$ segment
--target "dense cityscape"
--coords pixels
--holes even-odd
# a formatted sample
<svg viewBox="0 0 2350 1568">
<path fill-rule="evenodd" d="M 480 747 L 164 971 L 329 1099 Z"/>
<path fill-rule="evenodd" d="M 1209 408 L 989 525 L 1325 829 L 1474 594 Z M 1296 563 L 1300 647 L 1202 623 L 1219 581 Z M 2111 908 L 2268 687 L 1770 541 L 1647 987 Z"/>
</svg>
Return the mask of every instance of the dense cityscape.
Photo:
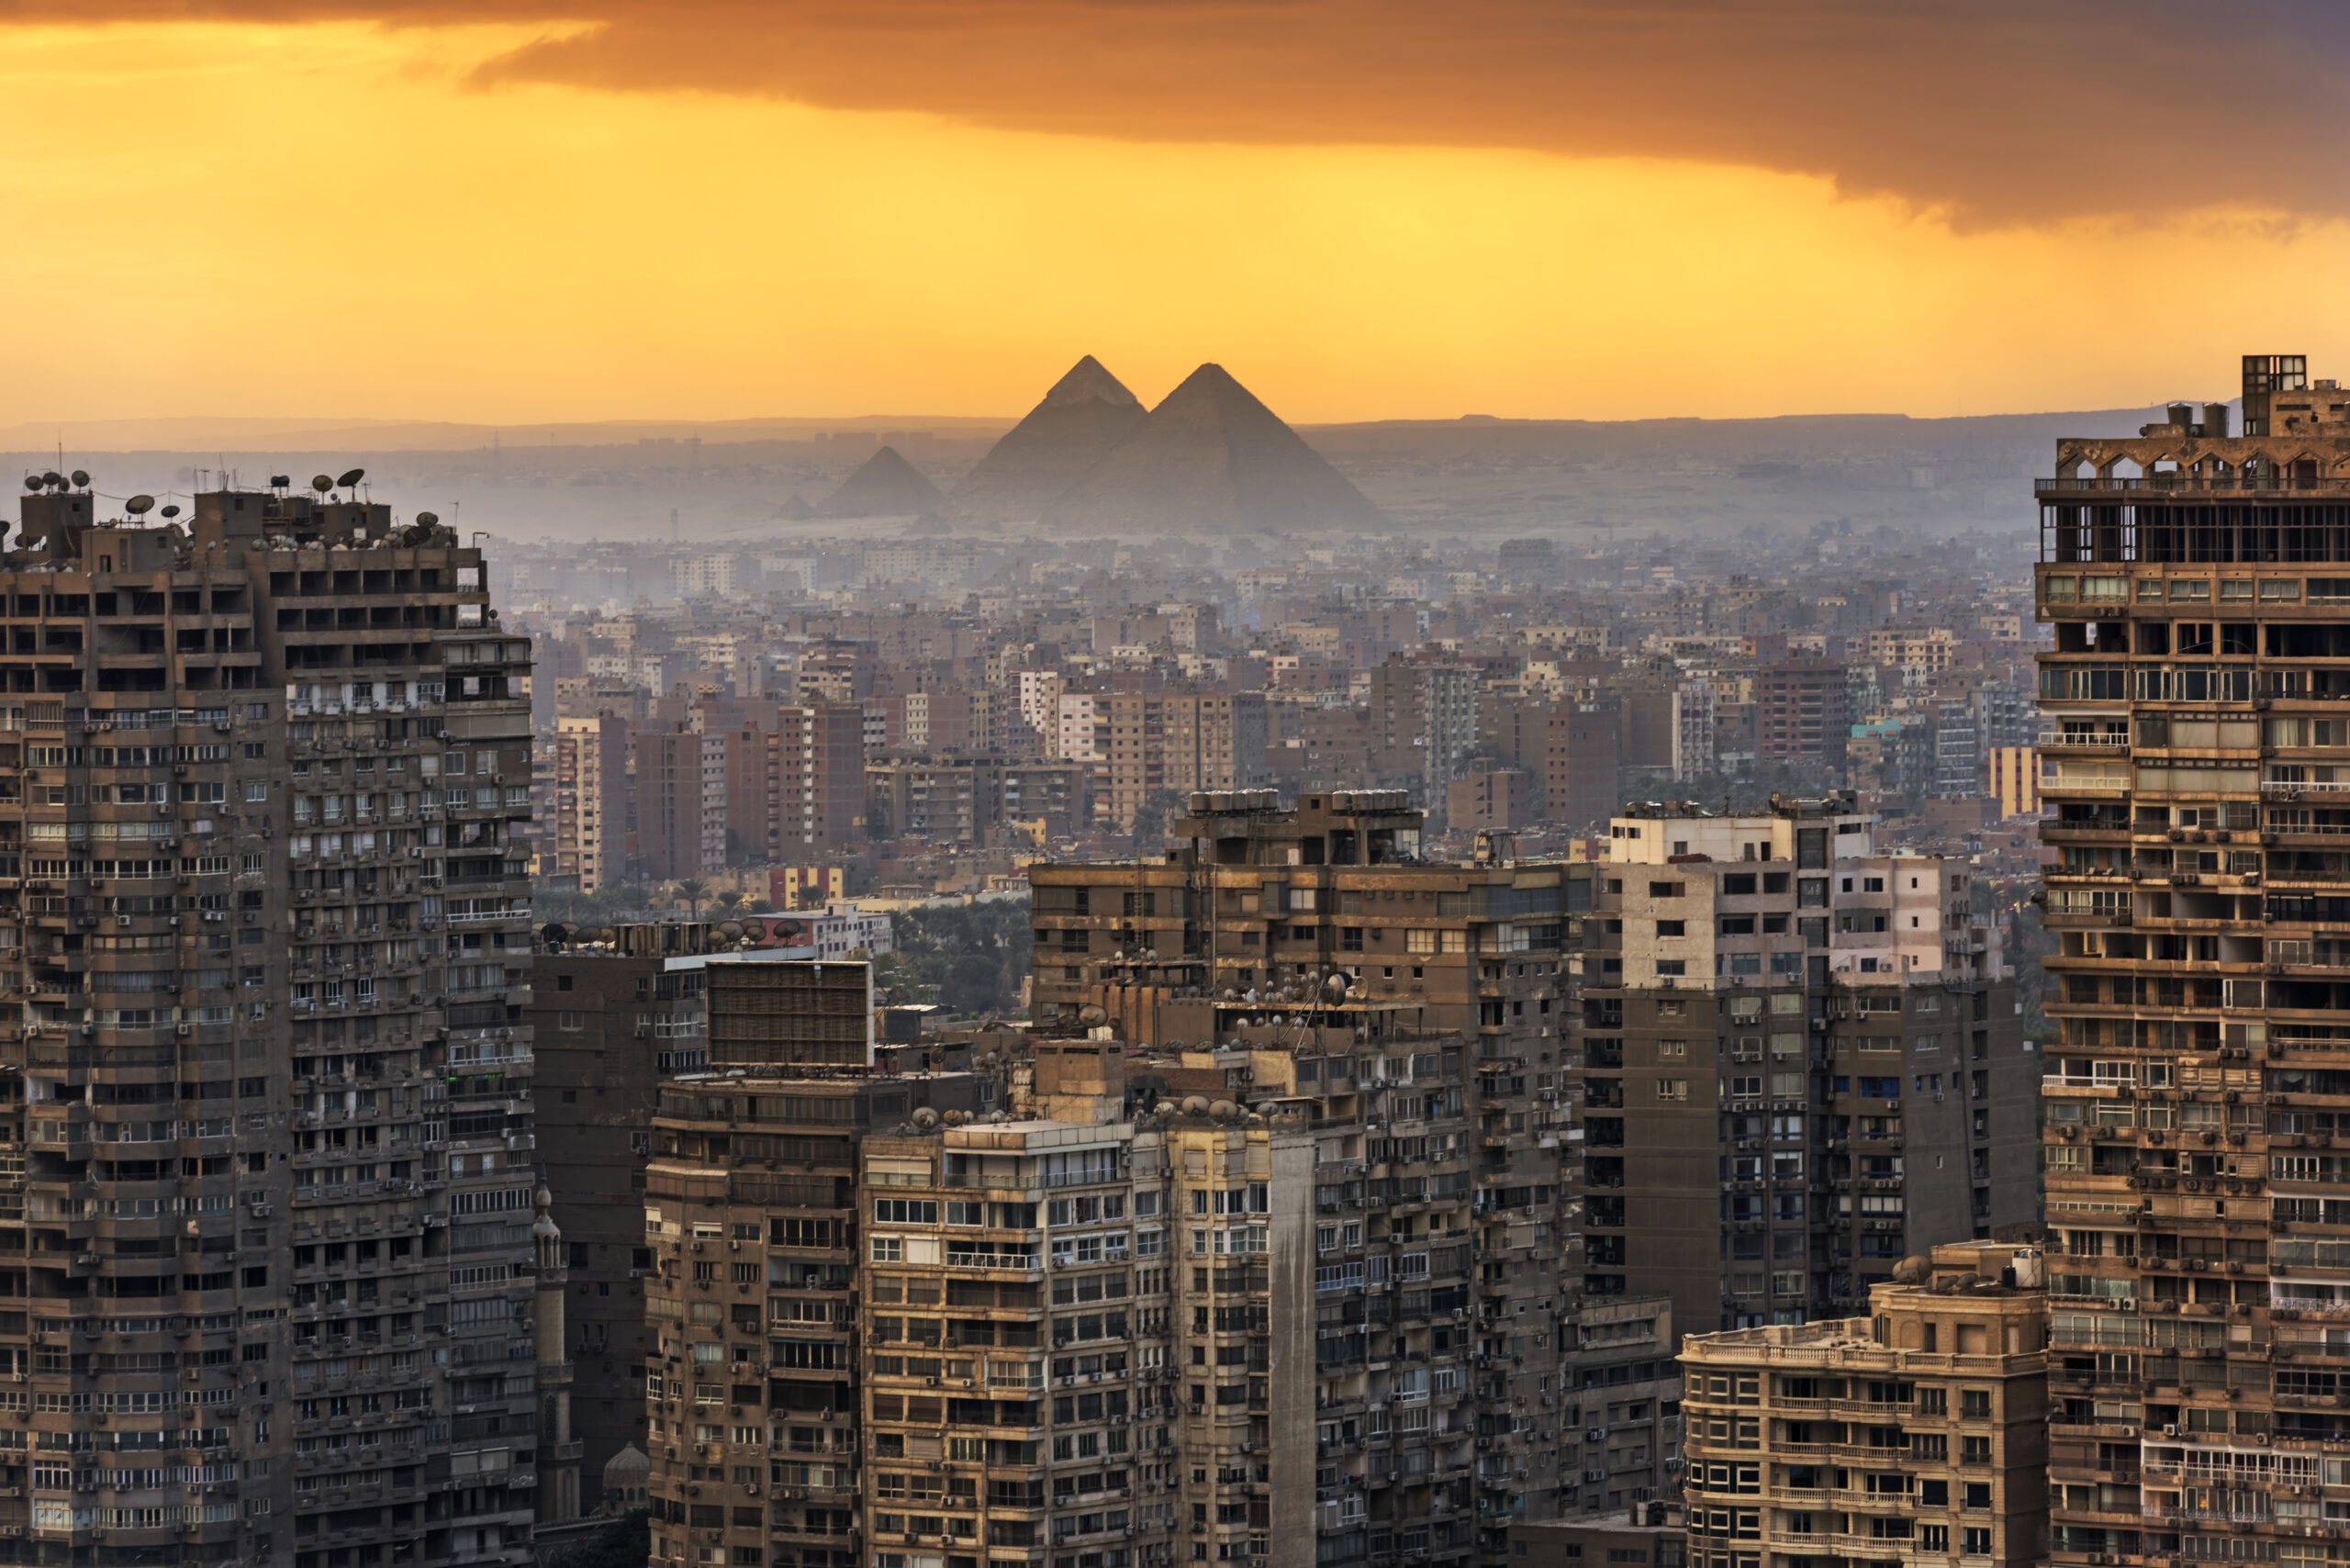
<svg viewBox="0 0 2350 1568">
<path fill-rule="evenodd" d="M 2333 1560 L 2350 1261 L 2339 1156 L 2336 701 L 2350 401 L 2294 355 L 2247 356 L 2240 404 L 2173 405 L 2131 436 L 2061 440 L 2031 530 L 1916 535 L 1848 518 L 1740 540 L 1403 533 L 1237 384 L 1208 377 L 1217 442 L 1150 452 L 1155 418 L 1090 362 L 948 487 L 881 445 L 771 545 L 484 546 L 364 496 L 364 473 L 115 501 L 81 470 L 30 473 L 6 559 L 0 848 L 15 1092 L 0 1271 L 13 1560 L 34 1565 L 728 1564 L 747 1568 L 1140 1568 L 1200 1561 L 1721 1568 Z M 1090 508 L 1125 525 L 1110 539 L 1045 525 Z M 1329 518 L 1273 537 L 1250 520 L 1286 506 Z"/>
</svg>

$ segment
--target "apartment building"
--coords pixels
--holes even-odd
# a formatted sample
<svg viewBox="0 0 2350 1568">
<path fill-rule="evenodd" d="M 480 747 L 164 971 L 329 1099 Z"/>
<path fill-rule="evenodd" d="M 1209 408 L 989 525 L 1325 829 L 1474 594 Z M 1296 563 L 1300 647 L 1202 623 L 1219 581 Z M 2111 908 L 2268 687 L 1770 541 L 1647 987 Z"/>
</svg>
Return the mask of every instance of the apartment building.
<svg viewBox="0 0 2350 1568">
<path fill-rule="evenodd" d="M 712 923 L 667 922 L 573 935 L 553 926 L 541 930 L 533 961 L 533 1000 L 527 1014 L 536 1044 L 539 1168 L 553 1194 L 551 1218 L 561 1231 L 569 1290 L 565 1357 L 586 1375 L 569 1403 L 576 1441 L 581 1443 L 582 1507 L 590 1513 L 604 1504 L 599 1480 L 606 1463 L 632 1444 L 642 1450 L 648 1439 L 642 1378 L 652 1347 L 642 1282 L 651 1266 L 641 1211 L 658 1086 L 665 1078 L 704 1071 L 709 1064 L 704 974 L 711 959 L 771 961 L 806 956 L 803 946 L 774 945 L 763 923 L 748 953 Z"/>
<path fill-rule="evenodd" d="M 1417 749 L 1420 760 L 1419 788 L 1422 800 L 1435 812 L 1443 809 L 1444 789 L 1465 758 L 1474 754 L 1479 743 L 1482 694 L 1479 669 L 1466 665 L 1418 662 L 1394 655 L 1370 672 L 1370 706 L 1379 745 Z M 1549 782 L 1554 791 L 1563 786 L 1554 768 Z M 1555 793 L 1549 806 L 1554 815 L 1561 810 L 1560 798 Z"/>
<path fill-rule="evenodd" d="M 1263 693 L 1111 692 L 1093 694 L 1083 710 L 1091 711 L 1094 731 L 1090 746 L 1081 753 L 1064 748 L 1064 756 L 1082 756 L 1095 763 L 1094 805 L 1098 825 L 1127 832 L 1138 812 L 1171 793 L 1253 788 L 1265 778 L 1266 711 Z M 1062 698 L 1064 732 L 1076 710 L 1073 693 Z"/>
<path fill-rule="evenodd" d="M 1554 704 L 1547 719 L 1544 753 L 1545 793 L 1549 820 L 1573 832 L 1595 827 L 1619 805 L 1617 773 L 1621 754 L 1622 704 L 1611 693 L 1586 693 Z"/>
<path fill-rule="evenodd" d="M 974 1081 L 967 1074 L 892 1078 L 797 1065 L 667 1081 L 659 1088 L 640 1222 L 650 1260 L 644 1307 L 653 1350 L 643 1367 L 653 1564 L 757 1564 L 764 1568 L 864 1568 L 868 1560 L 859 1490 L 864 1463 L 859 1270 L 865 1228 L 858 1224 L 860 1148 L 870 1133 L 900 1126 L 915 1109 L 977 1109 Z M 722 966 L 725 975 L 776 967 Z"/>
<path fill-rule="evenodd" d="M 106 521 L 80 476 L 36 482 L 0 572 L 0 607 L 10 625 L 0 722 L 0 945 L 21 1014 L 0 1032 L 19 1108 L 0 1232 L 19 1310 L 0 1314 L 0 1359 L 17 1377 L 7 1520 L 25 1561 L 245 1562 L 325 1568 L 327 1559 L 428 1564 L 527 1561 L 537 1479 L 537 1389 L 563 1382 L 533 1354 L 527 855 L 509 830 L 529 816 L 528 641 L 499 632 L 479 555 L 428 515 L 397 530 L 386 507 L 274 489 L 199 494 L 187 525 L 146 526 L 142 497 Z"/>
<path fill-rule="evenodd" d="M 1843 666 L 1818 658 L 1796 658 L 1762 665 L 1754 677 L 1759 757 L 1763 764 L 1816 764 L 1830 770 L 1841 769 L 1845 762 L 1850 726 L 1847 678 Z"/>
<path fill-rule="evenodd" d="M 1596 951 L 1586 951 L 1579 993 L 1585 1138 L 1584 1289 L 1597 1294 L 1639 1284 L 1670 1292 L 1683 1333 L 1819 1317 L 1853 1305 L 1910 1252 L 2035 1218 L 2033 1083 L 2040 1068 L 2022 1039 L 2000 925 L 1975 910 L 1972 869 L 1951 858 L 1873 854 L 1872 821 L 1849 795 L 1777 801 L 1768 816 L 1713 816 L 1673 804 L 1642 807 L 1611 823 Z"/>
<path fill-rule="evenodd" d="M 1686 782 L 1711 773 L 1717 766 L 1718 689 L 1710 680 L 1692 679 L 1680 682 L 1673 690 L 1672 708 L 1673 739 L 1673 776 L 1676 781 Z"/>
<path fill-rule="evenodd" d="M 1241 1126 L 1228 1114 L 1169 1113 L 1146 1126 L 1029 1120 L 978 1123 L 865 1143 L 867 1244 L 862 1285 L 871 1316 L 863 1361 L 867 1453 L 862 1488 L 876 1562 L 957 1554 L 998 1562 L 1098 1557 L 1105 1568 L 1290 1556 L 1315 1550 L 1313 1337 L 1305 1306 L 1315 1293 L 1304 1204 L 1274 1204 L 1274 1190 L 1311 1191 L 1312 1141 L 1303 1132 Z"/>
<path fill-rule="evenodd" d="M 897 756 L 866 764 L 867 820 L 875 837 L 912 839 L 927 844 L 978 847 L 989 843 L 1002 801 L 1001 759 L 990 755 Z"/>
<path fill-rule="evenodd" d="M 692 879 L 723 863 L 725 737 L 706 735 L 680 728 L 633 731 L 630 738 L 632 759 L 632 862 L 640 875 L 661 880 Z M 717 771 L 719 859 L 708 861 L 708 780 L 713 766 Z"/>
<path fill-rule="evenodd" d="M 1338 791 L 1302 795 L 1294 811 L 1281 811 L 1269 791 L 1194 794 L 1190 816 L 1170 824 L 1169 855 L 1150 862 L 1031 865 L 1035 928 L 1032 1006 L 1047 1027 L 1098 1015 L 1123 1038 L 1175 1051 L 1179 1041 L 1218 1049 L 1284 1017 L 1342 1028 L 1393 1072 L 1364 1098 L 1350 1063 L 1325 1115 L 1358 1131 L 1324 1152 L 1325 1162 L 1364 1162 L 1360 1180 L 1382 1183 L 1396 1102 L 1423 1114 L 1430 1092 L 1474 1121 L 1477 1150 L 1460 1162 L 1451 1143 L 1435 1175 L 1467 1177 L 1467 1256 L 1476 1263 L 1468 1321 L 1475 1338 L 1502 1346 L 1476 1381 L 1481 1398 L 1505 1408 L 1560 1394 L 1557 1353 L 1581 1272 L 1572 1214 L 1562 1204 L 1581 1144 L 1568 1105 L 1565 936 L 1592 898 L 1588 867 L 1427 864 L 1417 860 L 1422 818 L 1398 791 Z M 1581 1470 L 1569 1486 L 1559 1441 L 1535 1438 L 1544 1424 L 1503 1422 L 1478 1462 L 1481 1559 L 1505 1552 L 1507 1524 L 1581 1505 Z M 1449 1038 L 1461 1083 L 1397 1095 L 1394 1080 L 1447 1070 L 1445 1049 L 1409 1042 Z M 1413 1159 L 1432 1157 L 1416 1128 Z"/>
<path fill-rule="evenodd" d="M 2010 1243 L 1970 1242 L 1942 1246 L 1905 1262 L 1896 1280 L 1871 1287 L 1868 1316 L 1729 1330 L 1684 1339 L 1687 1551 L 1689 1568 L 1893 1562 L 1913 1564 L 2030 1564 L 2047 1561 L 2050 1488 L 2049 1300 L 2040 1288 L 2040 1252 Z M 2132 1487 L 2107 1487 L 2112 1507 L 2136 1511 Z M 2136 1467 L 2116 1457 L 2107 1479 L 2124 1481 Z"/>
<path fill-rule="evenodd" d="M 727 842 L 734 853 L 757 864 L 773 864 L 813 853 L 819 855 L 863 841 L 866 824 L 863 716 L 859 710 L 840 705 L 754 705 L 728 733 Z"/>
<path fill-rule="evenodd" d="M 555 885 L 571 887 L 583 893 L 596 893 L 613 879 L 625 857 L 628 814 L 628 724 L 623 716 L 601 711 L 589 717 L 559 716 L 555 722 L 552 830 Z"/>
<path fill-rule="evenodd" d="M 2056 1353 L 2091 1375 L 2111 1444 L 2059 1465 L 2052 1555 L 2059 1562 L 2222 1557 L 2277 1562 L 2331 1551 L 2330 1460 L 2338 1348 L 2327 1324 L 2350 1290 L 2336 1227 L 2343 1082 L 2333 1065 L 2350 1040 L 2337 974 L 2344 947 L 2336 758 L 2350 537 L 2338 467 L 2350 450 L 2350 413 L 2333 382 L 2311 382 L 2299 354 L 2244 359 L 2244 434 L 2230 438 L 2223 405 L 2199 421 L 2184 404 L 2132 439 L 2059 441 L 2055 476 L 2042 481 L 2038 616 L 2053 626 L 2053 648 L 2041 655 L 2042 839 L 2062 857 L 2046 875 L 2044 923 L 2057 936 L 2045 1006 L 2061 1036 L 2049 1051 L 2045 1160 Z"/>
</svg>

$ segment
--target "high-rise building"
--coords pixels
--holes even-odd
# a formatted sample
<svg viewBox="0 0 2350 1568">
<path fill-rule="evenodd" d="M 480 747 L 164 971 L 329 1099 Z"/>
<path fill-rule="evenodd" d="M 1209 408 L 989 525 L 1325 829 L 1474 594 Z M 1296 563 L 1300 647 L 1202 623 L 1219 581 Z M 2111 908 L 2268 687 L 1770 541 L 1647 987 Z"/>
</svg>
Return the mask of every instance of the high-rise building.
<svg viewBox="0 0 2350 1568">
<path fill-rule="evenodd" d="M 1946 1245 L 1905 1263 L 1897 1279 L 1872 1286 L 1866 1316 L 1695 1335 L 1684 1342 L 1688 1568 L 1738 1568 L 1739 1564 L 1902 1563 L 1922 1568 L 2047 1562 L 2052 1420 L 2077 1424 L 2050 1406 L 2050 1301 L 2038 1285 L 2042 1260 L 2037 1249 L 1980 1240 Z M 2109 1443 L 2089 1488 L 2105 1511 L 2135 1516 L 2136 1446 Z M 2133 1434 L 2134 1421 L 2106 1422 L 2116 1438 Z"/>
<path fill-rule="evenodd" d="M 1544 761 L 1548 818 L 1556 825 L 1575 832 L 1594 829 L 1617 809 L 1621 722 L 1620 703 L 1612 693 L 1586 693 L 1559 701 L 1551 708 L 1547 725 Z"/>
<path fill-rule="evenodd" d="M 1561 1204 L 1579 1148 L 1571 1114 L 1564 958 L 1593 889 L 1588 867 L 1427 864 L 1417 859 L 1422 819 L 1395 790 L 1304 794 L 1294 811 L 1278 810 L 1269 791 L 1193 795 L 1191 815 L 1169 825 L 1170 854 L 1137 863 L 1031 865 L 1036 929 L 1031 996 L 1040 1024 L 1064 1028 L 1099 1015 L 1125 1039 L 1176 1049 L 1175 1040 L 1225 1047 L 1250 1028 L 1298 1012 L 1340 1024 L 1378 1071 L 1349 1060 L 1339 1081 L 1352 1092 L 1297 1083 L 1298 1094 L 1336 1093 L 1324 1162 L 1335 1204 L 1359 1178 L 1385 1193 L 1397 1159 L 1437 1161 L 1426 1182 L 1446 1181 L 1446 1235 L 1459 1224 L 1473 1287 L 1460 1322 L 1485 1355 L 1474 1383 L 1489 1410 L 1533 1411 L 1561 1394 L 1559 1351 L 1582 1297 L 1572 1212 Z M 1491 1558 L 1506 1551 L 1505 1523 L 1581 1506 L 1582 1467 L 1569 1473 L 1557 1428 L 1530 1417 L 1481 1426 L 1478 1551 Z M 1478 1132 L 1473 1159 L 1409 1124 L 1450 1111 L 1455 1092 Z M 1475 1084 L 1412 1091 L 1413 1077 L 1447 1071 L 1444 1050 L 1409 1042 L 1449 1037 Z M 1318 1370 L 1329 1403 L 1353 1400 L 1350 1369 Z"/>
<path fill-rule="evenodd" d="M 1265 777 L 1266 709 L 1262 692 L 1118 692 L 1063 695 L 1064 730 L 1072 713 L 1091 712 L 1094 730 L 1090 747 L 1082 753 L 1065 749 L 1064 755 L 1095 762 L 1094 808 L 1101 826 L 1129 830 L 1137 813 L 1172 795 L 1196 790 L 1255 788 Z"/>
<path fill-rule="evenodd" d="M 2335 1240 L 2344 1087 L 2333 1066 L 2350 1036 L 2339 968 L 2350 947 L 2341 889 L 2337 713 L 2350 683 L 2331 662 L 2350 618 L 2350 521 L 2337 468 L 2350 448 L 2344 395 L 2292 354 L 2244 359 L 2244 436 L 2228 438 L 2225 406 L 2179 407 L 2133 438 L 2060 440 L 2053 477 L 2042 481 L 2038 615 L 2053 625 L 2053 648 L 2040 656 L 2044 841 L 2061 858 L 2046 870 L 2044 923 L 2055 938 L 2044 1005 L 2056 1030 L 2042 1089 L 2053 1345 L 2066 1370 L 2095 1373 L 2095 1399 L 2137 1434 L 2077 1447 L 2056 1466 L 2054 1561 L 2302 1560 L 2321 1550 L 2333 1506 L 2321 1500 L 2343 1415 L 2328 1409 L 2337 1351 L 2331 1322 L 2350 1300 L 2350 1271 Z"/>
<path fill-rule="evenodd" d="M 865 1568 L 870 1549 L 860 1516 L 859 1479 L 867 1463 L 860 1356 L 868 1326 L 856 1285 L 869 1227 L 859 1223 L 861 1147 L 870 1132 L 900 1126 L 914 1110 L 976 1109 L 970 1074 L 881 1078 L 794 1064 L 662 1083 L 641 1215 L 650 1261 L 644 1305 L 654 1349 L 644 1374 L 654 1564 L 760 1563 L 763 1568 Z"/>
<path fill-rule="evenodd" d="M 483 557 L 426 515 L 397 530 L 386 506 L 274 490 L 199 494 L 187 528 L 96 520 L 92 492 L 57 483 L 23 498 L 23 529 L 0 567 L 0 604 L 12 626 L 0 718 L 0 868 L 9 983 L 23 1004 L 4 1033 L 22 1122 L 1 1235 L 18 1305 L 0 1316 L 0 1359 L 17 1379 L 9 1478 L 21 1561 L 321 1564 L 525 1562 L 543 1475 L 561 1512 L 560 1448 L 543 1448 L 538 1391 L 561 1389 L 560 1349 L 535 1355 L 527 846 L 510 834 L 529 814 L 528 640 L 503 632 L 487 600 Z"/>
<path fill-rule="evenodd" d="M 616 713 L 604 712 L 586 717 L 557 717 L 554 748 L 554 877 L 586 894 L 599 891 L 619 868 L 624 856 L 628 804 L 628 721 Z"/>
<path fill-rule="evenodd" d="M 1845 762 L 1850 725 L 1846 673 L 1842 665 L 1814 658 L 1792 658 L 1762 666 L 1754 678 L 1759 759 L 1764 765 L 1811 764 L 1839 774 Z"/>
<path fill-rule="evenodd" d="M 1478 669 L 1469 665 L 1422 662 L 1394 655 L 1370 671 L 1370 704 L 1379 744 L 1389 748 L 1417 748 L 1421 765 L 1418 785 L 1421 798 L 1432 814 L 1444 809 L 1444 790 L 1464 759 L 1473 755 L 1479 745 L 1481 691 Z M 1553 795 L 1549 808 L 1555 818 L 1560 812 L 1559 796 Z"/>
<path fill-rule="evenodd" d="M 642 1450 L 647 1442 L 646 1405 L 641 1381 L 653 1343 L 645 1313 L 644 1279 L 652 1265 L 641 1211 L 659 1083 L 666 1078 L 707 1070 L 709 1051 L 704 978 L 711 958 L 758 962 L 795 957 L 805 948 L 771 948 L 764 922 L 746 953 L 711 923 L 677 922 L 617 927 L 609 942 L 591 931 L 586 942 L 543 931 L 534 962 L 531 1022 L 536 1047 L 537 1154 L 562 1238 L 572 1294 L 561 1355 L 582 1373 L 570 1396 L 572 1429 L 581 1446 L 582 1508 L 591 1512 L 604 1504 L 599 1480 L 605 1464 L 632 1444 Z"/>
<path fill-rule="evenodd" d="M 1611 823 L 1601 908 L 1614 932 L 1606 955 L 1587 955 L 1581 989 L 1585 1146 L 1584 1286 L 1595 1294 L 1638 1286 L 1669 1291 L 1682 1332 L 1804 1320 L 1853 1306 L 1908 1254 L 2035 1218 L 2033 1083 L 2039 1067 L 2022 1041 L 2000 925 L 1975 909 L 1972 868 L 1962 860 L 1872 853 L 1872 823 L 1849 795 L 1779 802 L 1769 815 L 1722 817 L 1673 806 L 1636 809 Z"/>
<path fill-rule="evenodd" d="M 849 706 L 816 705 L 754 706 L 739 728 L 729 730 L 727 838 L 734 852 L 755 864 L 777 865 L 822 855 L 861 842 L 865 834 L 866 799 L 862 712 Z"/>
<path fill-rule="evenodd" d="M 690 879 L 723 865 L 726 816 L 726 737 L 722 734 L 705 734 L 681 728 L 637 730 L 630 736 L 633 763 L 633 860 L 642 874 L 656 879 Z"/>
<path fill-rule="evenodd" d="M 1717 767 L 1717 689 L 1709 679 L 1688 679 L 1676 686 L 1673 698 L 1673 777 L 1677 781 L 1685 782 L 1709 775 Z"/>
</svg>

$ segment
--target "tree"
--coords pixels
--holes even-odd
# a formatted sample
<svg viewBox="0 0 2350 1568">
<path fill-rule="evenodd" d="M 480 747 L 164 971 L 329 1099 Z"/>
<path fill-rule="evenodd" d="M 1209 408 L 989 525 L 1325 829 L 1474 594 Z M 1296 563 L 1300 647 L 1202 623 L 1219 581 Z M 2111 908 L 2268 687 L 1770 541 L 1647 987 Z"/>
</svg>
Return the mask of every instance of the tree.
<svg viewBox="0 0 2350 1568">
<path fill-rule="evenodd" d="M 741 910 L 745 902 L 744 894 L 735 890 L 727 890 L 717 894 L 712 901 L 714 911 L 720 914 L 731 916 Z"/>
<path fill-rule="evenodd" d="M 1167 823 L 1174 811 L 1182 806 L 1181 797 L 1172 790 L 1162 790 L 1136 809 L 1133 823 L 1132 835 L 1134 851 L 1138 855 L 1156 851 L 1162 846 Z"/>
<path fill-rule="evenodd" d="M 701 904 L 711 897 L 711 888 L 707 881 L 698 878 L 683 879 L 676 883 L 673 890 L 673 899 L 682 899 L 688 903 L 691 919 L 699 920 Z"/>
</svg>

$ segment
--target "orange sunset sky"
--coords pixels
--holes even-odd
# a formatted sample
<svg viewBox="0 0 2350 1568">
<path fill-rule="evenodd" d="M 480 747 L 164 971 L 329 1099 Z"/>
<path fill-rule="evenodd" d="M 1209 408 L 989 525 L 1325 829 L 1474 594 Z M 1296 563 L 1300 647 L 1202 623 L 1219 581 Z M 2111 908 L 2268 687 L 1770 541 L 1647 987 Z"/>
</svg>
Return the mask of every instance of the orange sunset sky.
<svg viewBox="0 0 2350 1568">
<path fill-rule="evenodd" d="M 1294 420 L 1500 415 L 1608 418 L 1841 410 L 1981 413 L 2227 396 L 2240 352 L 2307 351 L 2316 374 L 2350 375 L 2350 186 L 2328 110 L 2350 58 L 2344 8 L 2312 4 L 2017 3 L 1450 0 L 867 0 L 863 3 L 260 0 L 0 4 L 0 296 L 8 305 L 0 423 L 189 414 L 523 420 L 863 414 L 1015 414 L 1086 351 L 1154 400 L 1201 359 L 1218 359 Z"/>
</svg>

